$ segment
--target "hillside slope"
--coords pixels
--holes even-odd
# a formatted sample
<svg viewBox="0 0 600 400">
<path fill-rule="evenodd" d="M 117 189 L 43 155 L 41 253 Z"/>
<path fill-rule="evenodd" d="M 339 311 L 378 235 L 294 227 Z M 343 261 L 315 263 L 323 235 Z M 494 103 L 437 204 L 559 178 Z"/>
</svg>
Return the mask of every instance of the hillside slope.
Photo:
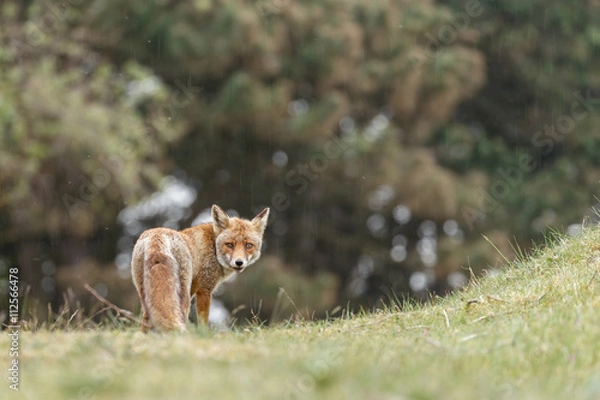
<svg viewBox="0 0 600 400">
<path fill-rule="evenodd" d="M 88 331 L 21 332 L 21 377 L 19 398 L 63 399 L 67 398 L 92 399 L 137 398 L 268 399 L 327 398 L 344 399 L 600 399 L 600 230 L 588 229 L 574 238 L 560 238 L 528 259 L 512 264 L 502 271 L 475 282 L 463 291 L 429 305 L 407 307 L 325 322 L 304 323 L 267 328 L 253 328 L 225 333 L 198 331 L 180 335 L 144 335 L 132 329 Z M 0 363 L 5 371 L 10 362 L 7 351 L 1 351 Z M 9 335 L 1 335 L 0 348 L 9 348 Z M 9 391 L 6 381 L 0 388 L 0 397 L 5 398 Z"/>
</svg>

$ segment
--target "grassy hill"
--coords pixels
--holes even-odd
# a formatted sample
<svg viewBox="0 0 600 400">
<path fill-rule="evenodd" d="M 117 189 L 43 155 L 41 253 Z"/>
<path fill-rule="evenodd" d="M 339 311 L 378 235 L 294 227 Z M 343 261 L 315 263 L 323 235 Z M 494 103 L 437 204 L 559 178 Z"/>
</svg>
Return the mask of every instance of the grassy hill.
<svg viewBox="0 0 600 400">
<path fill-rule="evenodd" d="M 0 398 L 63 399 L 171 398 L 230 399 L 510 399 L 600 399 L 600 230 L 588 229 L 574 238 L 560 237 L 528 259 L 513 263 L 504 270 L 476 281 L 459 293 L 423 306 L 410 306 L 336 320 L 265 328 L 256 327 L 230 332 L 199 331 L 173 335 L 142 334 L 135 329 L 84 331 L 42 331 L 21 333 L 21 371 L 20 394 L 7 397 L 8 384 L 5 378 L 0 391 Z M 1 351 L 0 364 L 5 372 L 10 362 L 7 351 Z M 0 349 L 9 348 L 8 334 L 0 337 Z"/>
</svg>

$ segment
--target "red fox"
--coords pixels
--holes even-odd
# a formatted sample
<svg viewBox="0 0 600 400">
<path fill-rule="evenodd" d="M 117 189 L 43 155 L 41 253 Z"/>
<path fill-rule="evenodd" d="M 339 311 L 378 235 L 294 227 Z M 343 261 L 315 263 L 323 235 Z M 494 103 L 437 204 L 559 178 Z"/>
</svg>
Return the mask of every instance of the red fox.
<svg viewBox="0 0 600 400">
<path fill-rule="evenodd" d="M 234 274 L 240 273 L 260 257 L 263 234 L 268 220 L 270 208 L 265 208 L 252 220 L 230 217 L 217 205 L 213 205 L 211 211 L 213 221 L 180 231 L 164 228 L 149 229 L 142 234 L 134 246 L 132 258 L 132 277 L 139 296 L 143 312 L 142 331 L 147 332 L 150 328 L 162 331 L 185 331 L 192 297 L 196 296 L 198 320 L 208 324 L 208 316 L 213 291 L 225 280 Z"/>
</svg>

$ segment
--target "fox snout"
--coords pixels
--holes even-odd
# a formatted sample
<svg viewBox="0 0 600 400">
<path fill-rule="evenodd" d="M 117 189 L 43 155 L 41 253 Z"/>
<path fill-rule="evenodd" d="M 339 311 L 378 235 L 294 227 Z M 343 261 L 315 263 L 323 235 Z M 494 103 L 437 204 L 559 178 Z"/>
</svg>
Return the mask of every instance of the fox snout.
<svg viewBox="0 0 600 400">
<path fill-rule="evenodd" d="M 230 241 L 225 241 L 223 245 L 217 253 L 218 258 L 224 266 L 231 268 L 237 272 L 241 272 L 258 258 L 259 252 L 254 245 L 248 242 L 241 241 L 241 242 Z"/>
<path fill-rule="evenodd" d="M 260 257 L 260 252 L 264 230 L 267 223 L 269 212 L 267 207 L 253 219 L 251 221 L 245 220 L 235 217 L 230 217 L 221 209 L 217 206 L 213 206 L 212 211 L 213 223 L 213 227 L 216 237 L 215 243 L 216 256 L 217 260 L 221 266 L 235 271 L 239 273 L 252 264 Z"/>
<path fill-rule="evenodd" d="M 242 251 L 235 251 L 230 255 L 229 259 L 229 263 L 230 267 L 237 271 L 242 271 L 249 263 L 249 256 L 251 256 L 244 253 L 246 252 Z"/>
</svg>

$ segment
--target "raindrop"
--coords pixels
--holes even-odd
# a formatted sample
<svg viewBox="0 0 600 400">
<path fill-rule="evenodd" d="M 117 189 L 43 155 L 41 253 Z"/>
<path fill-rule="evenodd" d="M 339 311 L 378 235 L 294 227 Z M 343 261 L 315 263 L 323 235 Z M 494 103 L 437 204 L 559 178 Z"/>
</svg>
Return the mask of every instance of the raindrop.
<svg viewBox="0 0 600 400">
<path fill-rule="evenodd" d="M 129 252 L 124 252 L 119 254 L 118 254 L 116 258 L 115 259 L 115 263 L 117 267 L 118 270 L 129 270 L 131 265 L 131 257 Z"/>
<path fill-rule="evenodd" d="M 426 267 L 432 267 L 436 265 L 437 261 L 437 254 L 432 252 L 431 253 L 427 253 L 421 254 L 421 259 L 423 263 Z"/>
<path fill-rule="evenodd" d="M 382 185 L 374 191 L 370 193 L 368 203 L 369 201 L 369 207 L 373 210 L 379 210 L 383 207 L 393 199 L 395 195 L 395 190 L 389 185 Z"/>
<path fill-rule="evenodd" d="M 458 224 L 455 220 L 448 220 L 444 222 L 443 226 L 443 230 L 446 235 L 450 236 L 454 236 L 459 231 Z"/>
<path fill-rule="evenodd" d="M 339 122 L 339 126 L 341 130 L 344 134 L 348 134 L 352 133 L 355 129 L 355 124 L 354 119 L 349 116 L 345 116 L 341 118 Z"/>
<path fill-rule="evenodd" d="M 567 231 L 568 235 L 573 236 L 575 236 L 581 233 L 582 231 L 582 225 L 580 224 L 572 224 L 568 226 Z"/>
<path fill-rule="evenodd" d="M 56 271 L 56 267 L 53 261 L 49 260 L 42 262 L 41 268 L 43 273 L 48 276 L 54 275 L 55 271 Z"/>
<path fill-rule="evenodd" d="M 395 246 L 399 246 L 406 247 L 408 243 L 407 237 L 401 234 L 397 234 L 399 235 L 395 235 L 392 240 L 392 245 Z"/>
<path fill-rule="evenodd" d="M 437 242 L 435 238 L 429 237 L 425 237 L 417 242 L 417 250 L 421 255 L 431 253 L 435 253 L 436 251 L 437 246 Z"/>
<path fill-rule="evenodd" d="M 450 273 L 447 278 L 447 281 L 451 288 L 456 289 L 462 287 L 466 284 L 467 280 L 466 276 L 462 273 L 457 271 Z"/>
<path fill-rule="evenodd" d="M 365 130 L 364 136 L 367 141 L 373 142 L 380 138 L 383 134 L 385 129 L 389 124 L 389 120 L 386 116 L 382 114 L 378 114 L 369 124 Z"/>
<path fill-rule="evenodd" d="M 400 245 L 393 246 L 390 252 L 390 255 L 393 261 L 397 262 L 401 262 L 405 260 L 407 255 L 407 252 L 405 247 Z"/>
<path fill-rule="evenodd" d="M 375 264 L 373 258 L 368 256 L 363 256 L 359 261 L 354 271 L 354 275 L 359 277 L 366 278 L 370 276 L 373 272 L 375 268 Z"/>
<path fill-rule="evenodd" d="M 367 226 L 371 233 L 375 235 L 383 230 L 385 226 L 385 219 L 382 214 L 377 213 L 370 216 L 367 220 Z"/>
<path fill-rule="evenodd" d="M 423 290 L 427 288 L 427 277 L 425 273 L 421 272 L 415 272 L 410 276 L 409 281 L 409 285 L 411 289 L 415 292 L 418 292 Z"/>
<path fill-rule="evenodd" d="M 383 130 L 384 129 L 389 125 L 389 121 L 387 117 L 383 114 L 378 114 L 373 120 L 371 123 L 375 129 L 379 130 Z"/>
<path fill-rule="evenodd" d="M 296 99 L 298 100 L 294 100 L 289 103 L 287 109 L 289 114 L 293 116 L 297 116 L 305 114 L 308 110 L 309 106 L 307 101 L 303 99 Z"/>
<path fill-rule="evenodd" d="M 400 224 L 404 224 L 408 223 L 411 219 L 411 212 L 409 208 L 403 205 L 397 205 L 393 210 L 393 216 L 396 222 Z"/>
<path fill-rule="evenodd" d="M 41 279 L 41 286 L 44 291 L 49 294 L 50 294 L 54 293 L 55 289 L 55 281 L 52 277 L 47 276 Z"/>
<path fill-rule="evenodd" d="M 274 165 L 280 168 L 282 168 L 286 166 L 288 162 L 288 158 L 287 154 L 283 151 L 279 150 L 274 153 L 272 157 L 272 161 Z"/>
<path fill-rule="evenodd" d="M 434 222 L 430 220 L 424 220 L 420 225 L 418 229 L 418 233 L 421 238 L 426 237 L 435 236 L 437 227 L 436 226 L 435 222 Z"/>
</svg>

